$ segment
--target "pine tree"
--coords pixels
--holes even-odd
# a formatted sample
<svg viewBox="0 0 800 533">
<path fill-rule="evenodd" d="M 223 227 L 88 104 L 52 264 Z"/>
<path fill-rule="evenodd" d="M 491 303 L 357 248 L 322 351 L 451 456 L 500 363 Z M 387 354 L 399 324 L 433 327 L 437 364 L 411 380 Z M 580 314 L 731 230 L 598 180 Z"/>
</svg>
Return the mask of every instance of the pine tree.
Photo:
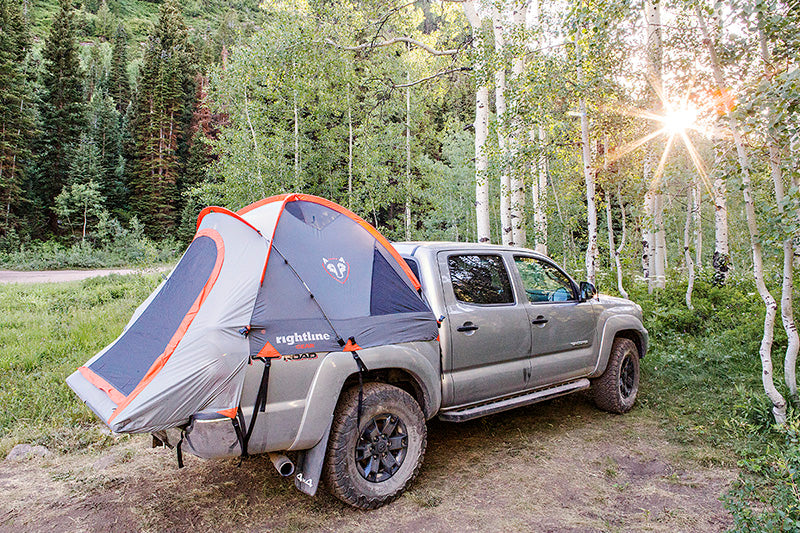
<svg viewBox="0 0 800 533">
<path fill-rule="evenodd" d="M 119 112 L 115 109 L 114 100 L 109 96 L 96 93 L 89 104 L 89 129 L 92 142 L 97 149 L 100 174 L 96 180 L 102 194 L 106 199 L 106 204 L 109 210 L 119 216 L 126 206 L 125 189 L 122 177 L 124 168 L 122 148 L 121 120 Z"/>
<path fill-rule="evenodd" d="M 113 39 L 111 67 L 109 83 L 110 94 L 113 98 L 116 104 L 117 111 L 121 113 L 125 112 L 130 102 L 130 86 L 127 71 L 128 62 L 127 55 L 127 34 L 122 23 L 117 26 Z"/>
<path fill-rule="evenodd" d="M 28 136 L 33 124 L 30 108 L 31 99 L 25 74 L 22 66 L 30 44 L 30 37 L 18 3 L 13 0 L 0 0 L 0 199 L 3 208 L 0 217 L 0 236 L 4 236 L 17 225 L 18 208 L 22 198 L 22 180 L 24 176 L 25 164 L 29 154 Z"/>
<path fill-rule="evenodd" d="M 152 236 L 159 237 L 175 226 L 179 205 L 178 178 L 182 167 L 181 152 L 185 150 L 194 94 L 192 55 L 188 40 L 188 33 L 176 2 L 170 0 L 161 6 L 159 18 L 153 33 L 149 38 L 141 72 L 132 127 L 135 146 L 135 158 L 130 187 L 134 211 L 141 217 Z"/>
<path fill-rule="evenodd" d="M 57 233 L 59 229 L 55 206 L 55 198 L 67 182 L 71 150 L 78 143 L 81 133 L 86 128 L 86 112 L 82 96 L 82 76 L 70 2 L 66 0 L 61 0 L 59 10 L 55 16 L 51 30 L 46 40 L 42 54 L 44 64 L 41 78 L 43 95 L 40 108 L 42 132 L 38 143 L 39 159 L 38 171 L 34 184 L 40 208 L 46 210 L 50 231 Z"/>
</svg>

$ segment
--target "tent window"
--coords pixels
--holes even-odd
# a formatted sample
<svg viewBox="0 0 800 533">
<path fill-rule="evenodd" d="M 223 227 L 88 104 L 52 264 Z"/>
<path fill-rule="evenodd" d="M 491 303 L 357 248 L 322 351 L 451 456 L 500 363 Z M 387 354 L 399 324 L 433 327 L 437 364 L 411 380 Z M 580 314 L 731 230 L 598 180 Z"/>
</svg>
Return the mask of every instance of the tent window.
<svg viewBox="0 0 800 533">
<path fill-rule="evenodd" d="M 217 243 L 210 236 L 200 236 L 193 241 L 169 278 L 154 299 L 137 319 L 111 348 L 89 366 L 93 372 L 104 379 L 126 397 L 133 391 L 178 331 L 185 317 L 209 280 L 215 268 L 218 254 Z"/>
</svg>

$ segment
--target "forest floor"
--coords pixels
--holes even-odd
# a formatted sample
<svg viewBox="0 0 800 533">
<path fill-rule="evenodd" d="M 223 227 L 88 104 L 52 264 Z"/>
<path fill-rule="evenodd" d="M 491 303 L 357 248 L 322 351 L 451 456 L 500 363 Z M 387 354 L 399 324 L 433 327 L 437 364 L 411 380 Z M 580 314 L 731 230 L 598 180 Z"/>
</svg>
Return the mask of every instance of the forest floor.
<svg viewBox="0 0 800 533">
<path fill-rule="evenodd" d="M 323 487 L 313 499 L 295 491 L 292 480 L 280 478 L 266 456 L 252 457 L 238 466 L 238 460 L 205 461 L 189 456 L 184 469 L 177 469 L 174 451 L 151 449 L 149 436 L 122 437 L 114 444 L 97 451 L 82 450 L 0 463 L 0 531 L 69 531 L 343 531 L 383 530 L 400 531 L 664 531 L 723 531 L 733 524 L 720 499 L 736 477 L 729 451 L 708 445 L 684 444 L 669 436 L 660 408 L 647 400 L 622 417 L 598 411 L 584 392 L 570 396 L 461 424 L 429 421 L 428 449 L 420 476 L 399 500 L 377 511 L 360 512 L 338 502 Z"/>
</svg>

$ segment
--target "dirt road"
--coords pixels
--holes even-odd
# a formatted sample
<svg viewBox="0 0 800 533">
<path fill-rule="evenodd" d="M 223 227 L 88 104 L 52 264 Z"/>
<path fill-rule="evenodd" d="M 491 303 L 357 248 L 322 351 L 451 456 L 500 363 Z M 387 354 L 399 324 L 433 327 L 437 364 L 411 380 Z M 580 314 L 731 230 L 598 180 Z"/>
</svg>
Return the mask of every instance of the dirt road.
<svg viewBox="0 0 800 533">
<path fill-rule="evenodd" d="M 86 270 L 66 270 L 44 271 L 20 271 L 0 270 L 0 284 L 9 283 L 51 283 L 82 280 L 93 277 L 106 276 L 112 274 L 119 274 L 124 275 L 145 272 L 167 271 L 171 267 L 154 267 L 156 268 L 138 269 L 108 269 Z"/>
<path fill-rule="evenodd" d="M 253 457 L 239 465 L 237 460 L 205 461 L 189 456 L 183 469 L 176 468 L 174 453 L 161 449 L 149 449 L 149 438 L 140 435 L 98 452 L 86 451 L 0 464 L 0 531 L 155 531 L 374 531 L 443 532 L 456 531 L 597 532 L 615 531 L 704 532 L 723 531 L 732 524 L 719 499 L 737 474 L 725 465 L 725 451 L 683 446 L 667 439 L 656 407 L 639 407 L 626 416 L 608 415 L 597 410 L 580 394 L 461 424 L 429 422 L 429 445 L 421 475 L 403 497 L 386 507 L 372 512 L 356 511 L 339 503 L 322 488 L 314 499 L 297 492 L 290 480 L 280 478 L 266 457 Z"/>
</svg>

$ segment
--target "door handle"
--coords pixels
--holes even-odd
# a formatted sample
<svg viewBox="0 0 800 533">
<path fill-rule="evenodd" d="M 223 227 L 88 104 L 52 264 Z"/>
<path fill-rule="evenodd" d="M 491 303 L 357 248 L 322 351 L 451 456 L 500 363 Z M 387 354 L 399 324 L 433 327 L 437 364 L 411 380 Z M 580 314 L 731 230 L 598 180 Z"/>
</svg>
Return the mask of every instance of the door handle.
<svg viewBox="0 0 800 533">
<path fill-rule="evenodd" d="M 457 328 L 458 333 L 459 332 L 469 332 L 478 330 L 479 328 L 478 326 L 473 324 L 470 322 L 466 322 L 461 326 Z"/>
<path fill-rule="evenodd" d="M 531 323 L 535 325 L 542 325 L 546 324 L 549 320 L 542 315 L 539 315 L 537 318 L 532 320 Z"/>
</svg>

